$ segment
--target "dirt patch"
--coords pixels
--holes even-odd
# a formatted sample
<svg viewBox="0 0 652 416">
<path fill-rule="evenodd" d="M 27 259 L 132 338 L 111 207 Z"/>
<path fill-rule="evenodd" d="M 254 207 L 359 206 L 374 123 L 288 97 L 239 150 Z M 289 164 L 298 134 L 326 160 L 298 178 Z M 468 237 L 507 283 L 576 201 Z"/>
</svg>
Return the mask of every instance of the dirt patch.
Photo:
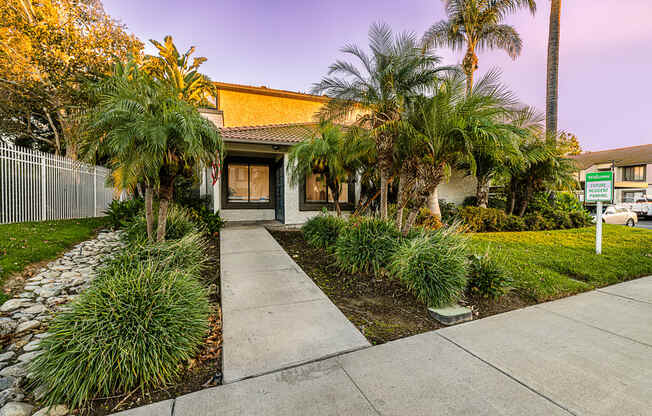
<svg viewBox="0 0 652 416">
<path fill-rule="evenodd" d="M 325 250 L 310 246 L 305 240 L 301 232 L 296 230 L 269 230 L 272 235 L 308 275 L 362 333 L 373 344 L 378 344 L 444 327 L 428 315 L 427 306 L 406 290 L 401 283 L 386 276 L 377 276 L 367 273 L 350 274 L 342 271 L 334 264 L 334 257 Z M 512 292 L 495 301 L 481 298 L 468 298 L 462 302 L 473 309 L 474 318 L 481 318 L 531 305 L 535 302 L 522 297 L 517 292 Z"/>
<path fill-rule="evenodd" d="M 92 407 L 85 414 L 96 416 L 103 416 L 133 408 L 173 398 L 206 388 L 221 384 L 222 356 L 222 320 L 219 289 L 220 285 L 219 239 L 211 239 L 210 248 L 207 253 L 209 260 L 207 267 L 202 274 L 202 281 L 209 291 L 213 314 L 210 317 L 210 326 L 209 333 L 199 353 L 191 360 L 184 364 L 181 376 L 176 384 L 156 389 L 137 390 L 124 394 L 94 400 L 90 403 Z"/>
</svg>

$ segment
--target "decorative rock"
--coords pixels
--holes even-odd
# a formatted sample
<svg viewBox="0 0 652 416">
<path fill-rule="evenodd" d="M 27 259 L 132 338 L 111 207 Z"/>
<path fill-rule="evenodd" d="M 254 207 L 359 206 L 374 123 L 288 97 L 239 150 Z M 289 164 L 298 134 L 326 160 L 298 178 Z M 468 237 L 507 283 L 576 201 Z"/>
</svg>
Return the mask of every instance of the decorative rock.
<svg viewBox="0 0 652 416">
<path fill-rule="evenodd" d="M 23 401 L 24 395 L 19 389 L 15 388 L 10 388 L 0 392 L 0 406 L 4 406 L 7 402 L 18 402 Z"/>
<path fill-rule="evenodd" d="M 34 340 L 25 345 L 23 348 L 24 351 L 27 352 L 35 351 L 40 349 L 40 341 L 41 340 L 38 339 Z"/>
<path fill-rule="evenodd" d="M 39 314 L 45 312 L 47 309 L 44 305 L 40 304 L 36 304 L 24 310 L 23 312 L 27 314 Z"/>
<path fill-rule="evenodd" d="M 4 376 L 5 377 L 9 376 L 19 378 L 25 376 L 27 372 L 24 366 L 24 364 L 20 363 L 0 370 L 0 376 Z"/>
<path fill-rule="evenodd" d="M 44 408 L 40 410 L 33 414 L 33 416 L 66 416 L 69 411 L 68 407 L 65 405 L 56 405 L 48 408 Z"/>
<path fill-rule="evenodd" d="M 9 376 L 5 377 L 0 377 L 0 390 L 4 391 L 5 390 L 14 387 L 18 384 L 17 382 L 18 380 L 14 377 Z"/>
<path fill-rule="evenodd" d="M 62 279 L 66 279 L 77 278 L 81 276 L 82 275 L 78 272 L 65 272 L 58 276 Z"/>
<path fill-rule="evenodd" d="M 31 321 L 24 322 L 18 325 L 16 332 L 18 334 L 23 332 L 32 330 L 38 328 L 41 324 L 42 323 L 36 320 L 29 320 Z"/>
<path fill-rule="evenodd" d="M 429 314 L 435 319 L 439 322 L 445 325 L 451 325 L 472 320 L 473 316 L 472 314 L 472 310 L 469 308 L 457 305 L 452 305 L 447 307 L 441 308 L 428 308 Z"/>
<path fill-rule="evenodd" d="M 15 352 L 11 351 L 8 351 L 0 355 L 0 361 L 5 361 L 9 360 L 15 356 Z M 1 387 L 0 390 L 2 390 Z"/>
<path fill-rule="evenodd" d="M 12 319 L 8 318 L 4 317 L 6 318 L 0 318 L 0 336 L 4 337 L 13 333 L 14 333 L 18 325 L 18 323 Z"/>
<path fill-rule="evenodd" d="M 0 416 L 29 416 L 34 408 L 35 407 L 26 403 L 15 402 L 11 402 L 4 405 L 0 411 Z"/>
<path fill-rule="evenodd" d="M 42 351 L 31 351 L 33 352 L 28 352 L 23 354 L 18 357 L 18 361 L 23 363 L 27 363 L 34 359 L 34 358 L 42 353 Z"/>
<path fill-rule="evenodd" d="M 9 312 L 17 309 L 23 306 L 27 301 L 23 299 L 10 299 L 0 306 L 0 312 Z"/>
<path fill-rule="evenodd" d="M 47 338 L 50 334 L 46 332 L 43 333 L 37 334 L 36 333 L 35 338 L 36 338 L 40 340 L 41 339 Z"/>
</svg>

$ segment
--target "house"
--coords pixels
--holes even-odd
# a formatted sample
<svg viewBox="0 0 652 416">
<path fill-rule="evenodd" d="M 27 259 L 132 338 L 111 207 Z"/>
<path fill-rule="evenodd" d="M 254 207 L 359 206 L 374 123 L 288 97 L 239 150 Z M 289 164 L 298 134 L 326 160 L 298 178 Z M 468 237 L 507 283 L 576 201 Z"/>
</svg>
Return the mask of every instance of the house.
<svg viewBox="0 0 652 416">
<path fill-rule="evenodd" d="M 577 175 L 583 190 L 587 173 L 603 171 L 614 171 L 614 203 L 631 203 L 652 198 L 652 188 L 647 180 L 652 177 L 652 143 L 638 146 L 627 147 L 595 152 L 586 152 L 572 157 L 580 170 Z"/>
<path fill-rule="evenodd" d="M 212 121 L 218 128 L 225 143 L 227 155 L 221 170 L 221 177 L 213 184 L 210 169 L 203 173 L 200 194 L 212 196 L 214 211 L 219 211 L 226 221 L 278 221 L 285 224 L 300 224 L 325 209 L 334 210 L 333 201 L 323 182 L 313 175 L 297 186 L 290 184 L 287 174 L 288 152 L 291 146 L 302 141 L 311 135 L 317 127 L 314 115 L 328 101 L 329 97 L 261 87 L 216 82 L 216 95 L 211 102 L 215 107 L 200 109 L 202 115 Z M 475 194 L 475 179 L 458 174 L 453 175 L 450 182 L 441 186 L 439 190 L 439 197 L 460 204 L 466 196 Z M 339 201 L 344 213 L 353 211 L 360 196 L 360 184 L 353 179 L 345 185 Z M 354 121 L 356 115 L 352 115 L 350 121 Z"/>
</svg>

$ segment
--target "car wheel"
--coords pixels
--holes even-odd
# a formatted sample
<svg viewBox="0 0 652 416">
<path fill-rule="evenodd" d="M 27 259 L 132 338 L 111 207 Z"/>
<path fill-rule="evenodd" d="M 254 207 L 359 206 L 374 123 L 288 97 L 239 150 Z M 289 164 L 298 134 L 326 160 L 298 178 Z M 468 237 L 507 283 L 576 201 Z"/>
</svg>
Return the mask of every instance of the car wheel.
<svg viewBox="0 0 652 416">
<path fill-rule="evenodd" d="M 633 218 L 632 220 L 631 218 L 627 220 L 626 225 L 629 227 L 634 227 L 635 224 Z"/>
</svg>

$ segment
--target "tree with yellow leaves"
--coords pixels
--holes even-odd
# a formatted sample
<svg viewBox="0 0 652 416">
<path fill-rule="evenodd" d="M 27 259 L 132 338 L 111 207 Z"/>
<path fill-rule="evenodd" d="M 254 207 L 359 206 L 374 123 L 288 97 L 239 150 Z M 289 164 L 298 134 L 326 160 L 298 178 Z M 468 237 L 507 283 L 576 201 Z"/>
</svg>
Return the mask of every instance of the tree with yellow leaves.
<svg viewBox="0 0 652 416">
<path fill-rule="evenodd" d="M 140 57 L 143 45 L 136 37 L 127 33 L 125 27 L 106 13 L 99 0 L 4 0 L 0 5 L 0 21 L 4 22 L 0 30 L 0 134 L 18 143 L 76 158 L 79 138 L 80 115 L 87 108 L 90 99 L 82 83 L 110 73 L 115 58 L 124 59 L 131 55 Z"/>
</svg>

